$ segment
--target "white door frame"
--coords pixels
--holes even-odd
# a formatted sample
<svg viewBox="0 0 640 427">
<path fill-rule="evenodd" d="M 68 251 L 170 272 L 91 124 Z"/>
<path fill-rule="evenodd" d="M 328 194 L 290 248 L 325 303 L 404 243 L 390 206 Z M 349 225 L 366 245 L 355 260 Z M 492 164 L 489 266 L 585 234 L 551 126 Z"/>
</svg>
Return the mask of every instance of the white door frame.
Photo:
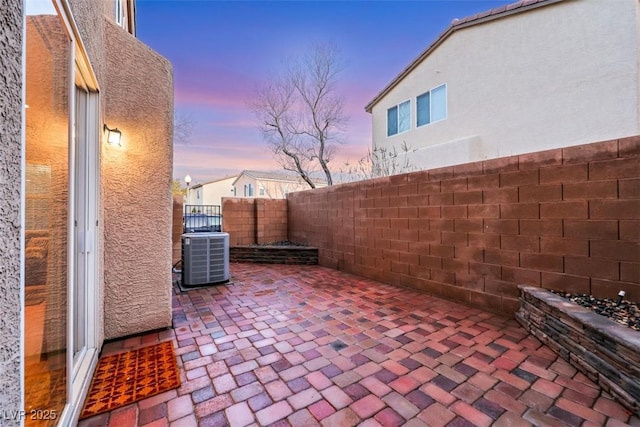
<svg viewBox="0 0 640 427">
<path fill-rule="evenodd" d="M 96 78 L 81 40 L 67 0 L 52 0 L 71 42 L 69 70 L 69 160 L 69 194 L 68 251 L 67 255 L 68 265 L 67 294 L 68 299 L 67 320 L 67 402 L 58 420 L 59 427 L 77 423 L 98 359 L 99 337 L 98 331 L 99 319 L 98 287 L 99 283 L 99 243 L 98 222 L 100 146 L 101 137 L 99 89 Z M 86 289 L 86 301 L 85 334 L 86 350 L 74 367 L 74 351 L 75 275 L 77 247 L 75 233 L 76 179 L 86 179 L 89 196 L 85 202 L 89 221 L 94 237 L 90 243 L 92 248 L 91 254 L 87 258 L 87 266 L 85 278 Z M 76 167 L 76 144 L 75 133 L 77 116 L 75 110 L 76 84 L 80 80 L 88 90 L 85 139 L 87 148 L 87 173 L 78 174 Z"/>
<path fill-rule="evenodd" d="M 79 92 L 84 92 L 84 111 L 79 111 L 75 119 L 77 124 L 82 120 L 84 124 L 74 128 L 83 133 L 73 142 L 76 149 L 73 165 L 77 168 L 73 185 L 74 190 L 74 221 L 71 233 L 77 246 L 74 251 L 74 273 L 78 273 L 74 278 L 70 291 L 69 303 L 70 329 L 69 354 L 72 368 L 68 400 L 74 406 L 83 401 L 97 360 L 97 338 L 96 327 L 98 323 L 96 318 L 98 305 L 97 299 L 98 273 L 98 197 L 99 191 L 98 156 L 100 140 L 99 136 L 99 93 L 89 90 L 81 75 L 76 71 L 76 85 L 74 85 L 74 96 Z M 76 299 L 76 285 L 82 286 L 83 312 L 78 313 L 84 344 L 76 359 L 76 336 L 75 311 L 78 306 Z"/>
</svg>

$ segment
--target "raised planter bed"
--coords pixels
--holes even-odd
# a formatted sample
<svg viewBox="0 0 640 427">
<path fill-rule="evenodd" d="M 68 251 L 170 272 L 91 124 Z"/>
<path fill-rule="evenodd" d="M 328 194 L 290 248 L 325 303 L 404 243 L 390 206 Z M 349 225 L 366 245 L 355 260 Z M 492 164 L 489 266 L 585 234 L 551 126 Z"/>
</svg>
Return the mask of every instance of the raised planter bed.
<svg viewBox="0 0 640 427">
<path fill-rule="evenodd" d="M 520 309 L 516 314 L 516 318 L 527 330 L 552 349 L 564 359 L 610 394 L 636 415 L 640 417 L 640 333 L 593 312 L 545 289 L 527 286 L 520 286 Z"/>
<path fill-rule="evenodd" d="M 271 246 L 267 245 L 263 246 L 249 245 L 245 246 L 240 246 L 230 247 L 230 262 L 253 263 L 284 264 L 297 265 L 314 265 L 318 264 L 318 249 L 314 247 L 302 246 L 287 246 L 275 245 Z"/>
</svg>

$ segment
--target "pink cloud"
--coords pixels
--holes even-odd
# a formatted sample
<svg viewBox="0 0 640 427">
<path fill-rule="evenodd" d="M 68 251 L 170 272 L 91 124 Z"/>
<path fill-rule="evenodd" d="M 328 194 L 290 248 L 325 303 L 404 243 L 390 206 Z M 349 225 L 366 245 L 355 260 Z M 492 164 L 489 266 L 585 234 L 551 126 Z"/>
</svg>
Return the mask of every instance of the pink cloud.
<svg viewBox="0 0 640 427">
<path fill-rule="evenodd" d="M 219 67 L 209 68 L 205 65 L 197 70 L 191 70 L 190 79 L 180 85 L 176 85 L 176 104 L 181 110 L 195 111 L 196 117 L 192 141 L 175 147 L 174 164 L 174 176 L 181 180 L 188 172 L 196 182 L 205 182 L 247 169 L 266 170 L 277 170 L 281 169 L 263 140 L 247 103 L 255 86 L 255 81 L 240 73 L 234 73 Z M 339 92 L 343 97 L 345 114 L 350 118 L 342 134 L 343 144 L 337 145 L 335 157 L 330 164 L 331 170 L 340 171 L 347 162 L 352 164 L 364 156 L 371 147 L 371 116 L 363 110 L 365 105 L 371 98 L 373 92 L 366 82 L 359 81 L 343 82 L 338 87 Z"/>
<path fill-rule="evenodd" d="M 177 105 L 226 106 L 245 106 L 255 85 L 255 77 L 229 69 L 212 66 L 204 62 L 183 71 L 189 78 L 177 79 L 181 72 L 180 68 L 176 70 L 176 83 L 174 92 Z"/>
</svg>

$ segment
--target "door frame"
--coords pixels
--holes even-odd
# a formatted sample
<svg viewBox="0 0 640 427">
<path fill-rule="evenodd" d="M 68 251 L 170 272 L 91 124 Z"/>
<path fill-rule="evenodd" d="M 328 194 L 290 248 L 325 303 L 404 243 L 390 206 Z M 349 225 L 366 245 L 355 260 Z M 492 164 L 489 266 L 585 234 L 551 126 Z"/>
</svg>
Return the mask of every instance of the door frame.
<svg viewBox="0 0 640 427">
<path fill-rule="evenodd" d="M 73 219 L 70 233 L 75 244 L 80 237 L 84 237 L 84 244 L 76 246 L 73 252 L 74 274 L 69 287 L 69 346 L 68 357 L 69 375 L 68 379 L 69 389 L 68 400 L 75 409 L 73 416 L 79 415 L 80 406 L 76 405 L 83 402 L 87 392 L 97 360 L 99 346 L 97 329 L 98 321 L 99 246 L 98 208 L 99 200 L 99 152 L 100 144 L 99 121 L 99 94 L 88 87 L 76 67 L 76 83 L 74 87 L 74 98 L 79 90 L 86 93 L 86 108 L 74 117 L 74 129 L 79 129 L 76 125 L 79 120 L 85 120 L 84 133 L 73 140 L 74 150 L 80 143 L 84 143 L 84 148 L 75 151 L 73 162 L 75 179 L 71 184 L 74 191 L 72 204 L 74 218 L 81 214 L 85 217 L 84 230 L 78 230 Z M 75 358 L 75 317 L 77 305 L 75 289 L 77 283 L 84 286 L 84 309 L 83 318 L 84 346 L 78 359 Z M 77 258 L 82 247 L 86 250 L 83 277 L 77 277 Z M 80 181 L 86 182 L 84 194 L 77 194 L 76 184 Z M 75 210 L 79 201 L 84 207 L 80 213 Z M 76 231 L 82 231 L 82 235 L 77 235 Z"/>
<path fill-rule="evenodd" d="M 66 355 L 67 375 L 67 403 L 58 418 L 58 426 L 72 425 L 77 422 L 97 364 L 102 335 L 98 329 L 102 314 L 99 309 L 100 263 L 101 238 L 98 225 L 99 214 L 101 126 L 100 99 L 98 82 L 81 39 L 67 0 L 51 0 L 65 29 L 70 40 L 69 79 L 69 127 L 68 131 L 69 151 L 68 163 L 69 167 L 69 203 L 68 208 L 69 218 L 67 226 L 68 239 L 67 264 L 68 271 L 67 280 L 67 351 Z M 92 159 L 89 159 L 95 173 L 89 185 L 90 195 L 87 205 L 90 219 L 95 219 L 95 236 L 93 240 L 93 256 L 88 257 L 88 265 L 86 289 L 86 308 L 85 329 L 86 351 L 79 361 L 78 366 L 74 366 L 74 320 L 75 300 L 74 289 L 77 249 L 74 225 L 76 196 L 76 145 L 75 132 L 77 119 L 75 101 L 77 76 L 81 79 L 88 91 L 87 102 L 87 121 L 85 140 L 88 148 L 93 147 Z"/>
</svg>

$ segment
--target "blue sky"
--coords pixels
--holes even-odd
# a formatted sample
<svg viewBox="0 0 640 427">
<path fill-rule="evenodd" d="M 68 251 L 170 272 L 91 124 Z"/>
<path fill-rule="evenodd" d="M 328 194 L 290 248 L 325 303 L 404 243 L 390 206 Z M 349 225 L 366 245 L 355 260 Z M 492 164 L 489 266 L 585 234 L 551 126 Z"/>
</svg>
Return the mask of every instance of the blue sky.
<svg viewBox="0 0 640 427">
<path fill-rule="evenodd" d="M 174 178 L 179 179 L 190 173 L 194 183 L 209 181 L 247 169 L 278 170 L 279 166 L 268 152 L 247 105 L 256 86 L 271 74 L 278 72 L 284 60 L 303 54 L 313 43 L 335 43 L 347 64 L 340 76 L 339 88 L 349 120 L 344 137 L 345 142 L 330 165 L 337 170 L 347 161 L 353 162 L 365 155 L 371 144 L 371 116 L 363 110 L 365 105 L 446 28 L 454 18 L 460 18 L 513 2 L 509 1 L 231 1 L 205 0 L 137 0 L 137 37 L 171 61 L 174 67 L 175 109 L 178 114 L 191 117 L 194 123 L 192 135 L 188 143 L 174 145 Z"/>
</svg>

